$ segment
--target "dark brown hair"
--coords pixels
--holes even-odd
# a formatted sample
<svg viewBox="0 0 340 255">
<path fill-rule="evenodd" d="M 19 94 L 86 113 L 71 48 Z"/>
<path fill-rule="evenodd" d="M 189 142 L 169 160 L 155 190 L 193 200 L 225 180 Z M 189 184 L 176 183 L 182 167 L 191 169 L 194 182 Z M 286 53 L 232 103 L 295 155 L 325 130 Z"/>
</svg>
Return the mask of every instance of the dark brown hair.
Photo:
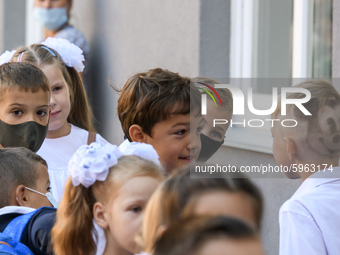
<svg viewBox="0 0 340 255">
<path fill-rule="evenodd" d="M 147 135 L 152 136 L 152 128 L 157 123 L 168 119 L 171 114 L 188 114 L 192 111 L 199 110 L 200 104 L 200 93 L 191 82 L 189 78 L 183 77 L 176 73 L 159 68 L 155 68 L 146 72 L 138 73 L 129 78 L 122 90 L 118 102 L 117 112 L 125 135 L 131 142 L 132 140 L 129 134 L 129 128 L 134 124 L 138 124 Z"/>
<path fill-rule="evenodd" d="M 30 91 L 34 93 L 41 89 L 48 93 L 50 97 L 51 91 L 50 86 L 47 78 L 43 72 L 40 69 L 33 65 L 28 63 L 6 63 L 0 66 L 0 102 L 5 92 L 14 88 L 18 88 L 25 92 Z"/>
<path fill-rule="evenodd" d="M 0 208 L 10 205 L 10 200 L 12 194 L 19 185 L 24 185 L 33 189 L 36 187 L 36 183 L 39 176 L 38 168 L 38 164 L 43 164 L 47 169 L 47 164 L 45 160 L 35 153 L 28 149 L 21 147 L 14 148 L 6 148 L 0 149 Z"/>
</svg>

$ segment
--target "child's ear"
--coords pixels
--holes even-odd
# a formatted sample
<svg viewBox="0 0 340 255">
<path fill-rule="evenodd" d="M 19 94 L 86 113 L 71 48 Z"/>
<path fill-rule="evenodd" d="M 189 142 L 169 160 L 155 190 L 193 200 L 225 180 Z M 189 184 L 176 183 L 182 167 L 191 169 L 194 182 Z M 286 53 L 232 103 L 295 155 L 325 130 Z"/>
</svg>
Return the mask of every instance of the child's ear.
<svg viewBox="0 0 340 255">
<path fill-rule="evenodd" d="M 136 124 L 130 126 L 129 130 L 129 134 L 133 142 L 137 142 L 144 143 L 146 142 L 146 134 L 145 134 L 140 126 Z"/>
<path fill-rule="evenodd" d="M 166 226 L 164 225 L 160 225 L 157 230 L 156 235 L 157 239 L 161 237 L 165 231 L 166 230 Z"/>
<path fill-rule="evenodd" d="M 96 202 L 93 207 L 93 216 L 97 224 L 104 229 L 107 229 L 109 224 L 109 217 L 105 209 L 105 206 L 100 202 Z"/>
<path fill-rule="evenodd" d="M 292 161 L 295 157 L 296 153 L 296 146 L 294 141 L 290 138 L 285 137 L 284 139 L 286 147 L 286 151 L 287 153 L 288 159 Z"/>
<path fill-rule="evenodd" d="M 27 189 L 26 191 L 25 185 L 19 185 L 16 189 L 15 196 L 16 194 L 16 199 L 18 203 L 20 206 L 24 206 L 29 207 L 29 200 L 27 196 Z"/>
</svg>

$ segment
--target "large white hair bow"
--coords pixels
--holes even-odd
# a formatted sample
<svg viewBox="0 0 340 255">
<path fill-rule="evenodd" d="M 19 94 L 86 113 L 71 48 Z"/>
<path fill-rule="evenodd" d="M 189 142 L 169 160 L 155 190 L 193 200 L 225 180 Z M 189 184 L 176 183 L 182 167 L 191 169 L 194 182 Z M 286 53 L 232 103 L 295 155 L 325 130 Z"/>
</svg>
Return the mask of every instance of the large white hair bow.
<svg viewBox="0 0 340 255">
<path fill-rule="evenodd" d="M 122 156 L 122 154 L 118 147 L 114 145 L 108 144 L 103 144 L 95 142 L 90 145 L 84 145 L 80 147 L 72 157 L 68 165 L 68 169 L 70 173 L 72 178 L 72 182 L 74 186 L 78 186 L 80 184 L 87 188 L 93 184 L 96 180 L 105 181 L 109 172 L 109 168 L 118 163 L 118 159 Z"/>
<path fill-rule="evenodd" d="M 16 51 L 17 50 L 13 50 L 11 51 L 5 51 L 0 57 L 0 65 L 4 64 L 9 62 L 14 55 Z"/>
<path fill-rule="evenodd" d="M 127 145 L 128 146 L 120 147 L 120 149 L 124 155 L 132 155 L 139 156 L 139 157 L 153 162 L 159 165 L 160 165 L 159 157 L 156 151 L 153 147 L 153 146 L 149 144 L 134 142 L 132 142 Z"/>
<path fill-rule="evenodd" d="M 158 154 L 151 145 L 142 143 L 133 142 L 126 146 L 121 150 L 116 145 L 108 144 L 104 144 L 97 142 L 95 142 L 90 145 L 84 145 L 79 148 L 69 161 L 68 170 L 71 176 L 73 186 L 77 186 L 80 184 L 87 188 L 94 184 L 97 180 L 101 181 L 105 181 L 108 175 L 110 168 L 118 163 L 118 159 L 124 155 L 133 155 L 138 156 L 144 159 L 152 161 L 160 165 Z"/>
<path fill-rule="evenodd" d="M 42 44 L 56 51 L 60 56 L 67 66 L 75 68 L 78 72 L 82 72 L 84 70 L 84 66 L 83 61 L 85 61 L 84 57 L 83 52 L 79 47 L 65 39 L 61 38 L 57 38 L 49 37 L 46 40 L 41 43 Z"/>
</svg>

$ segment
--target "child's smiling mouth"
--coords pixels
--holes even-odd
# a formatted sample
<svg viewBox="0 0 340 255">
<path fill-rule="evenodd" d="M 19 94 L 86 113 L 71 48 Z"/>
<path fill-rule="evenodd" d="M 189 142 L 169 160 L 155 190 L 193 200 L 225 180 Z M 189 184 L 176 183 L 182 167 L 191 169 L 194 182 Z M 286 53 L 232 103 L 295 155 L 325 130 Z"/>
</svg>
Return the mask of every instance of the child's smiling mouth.
<svg viewBox="0 0 340 255">
<path fill-rule="evenodd" d="M 179 159 L 185 161 L 190 162 L 196 158 L 196 156 L 194 155 L 191 155 L 187 156 L 180 156 Z"/>
<path fill-rule="evenodd" d="M 58 115 L 61 111 L 55 111 L 57 112 L 52 112 L 51 115 L 51 117 L 54 117 Z"/>
</svg>

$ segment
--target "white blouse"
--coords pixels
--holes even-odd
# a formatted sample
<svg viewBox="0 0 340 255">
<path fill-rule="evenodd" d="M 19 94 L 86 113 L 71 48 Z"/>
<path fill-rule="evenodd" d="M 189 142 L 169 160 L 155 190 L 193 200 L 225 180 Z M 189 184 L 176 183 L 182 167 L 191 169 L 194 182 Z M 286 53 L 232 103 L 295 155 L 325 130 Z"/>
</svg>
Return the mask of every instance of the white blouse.
<svg viewBox="0 0 340 255">
<path fill-rule="evenodd" d="M 315 255 L 338 255 L 340 250 L 340 236 L 339 232 L 340 228 L 340 167 L 333 167 L 333 171 L 327 170 L 324 172 L 317 172 L 313 174 L 304 181 L 292 197 L 282 205 L 279 216 L 280 226 L 280 255 L 298 255 L 302 254 Z"/>
<path fill-rule="evenodd" d="M 71 124 L 71 131 L 69 135 L 58 138 L 46 138 L 43 143 L 41 147 L 37 153 L 39 155 L 44 159 L 45 159 L 48 165 L 48 169 L 51 185 L 52 191 L 53 196 L 59 203 L 63 195 L 66 181 L 69 176 L 68 169 L 68 162 L 79 147 L 87 144 L 89 131 L 84 130 Z M 108 143 L 103 137 L 98 134 L 97 133 L 96 138 L 96 142 Z"/>
</svg>

